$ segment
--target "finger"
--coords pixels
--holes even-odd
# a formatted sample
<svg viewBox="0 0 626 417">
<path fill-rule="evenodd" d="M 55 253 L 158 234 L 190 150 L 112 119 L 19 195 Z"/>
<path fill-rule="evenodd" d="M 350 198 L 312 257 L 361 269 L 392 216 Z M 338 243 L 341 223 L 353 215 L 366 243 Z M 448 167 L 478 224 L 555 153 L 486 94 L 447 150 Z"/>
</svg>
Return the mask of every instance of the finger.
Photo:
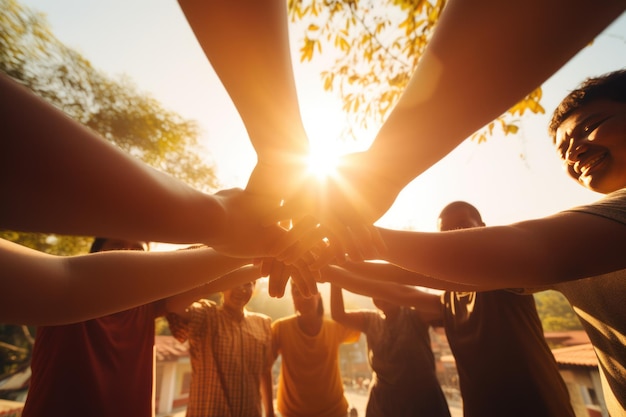
<svg viewBox="0 0 626 417">
<path fill-rule="evenodd" d="M 307 298 L 311 296 L 310 295 L 308 287 L 305 283 L 306 279 L 303 275 L 303 271 L 300 267 L 299 269 L 295 264 L 290 266 L 291 271 L 291 275 L 292 285 L 296 286 L 301 295 Z"/>
<path fill-rule="evenodd" d="M 271 249 L 271 253 L 276 254 L 277 259 L 284 261 L 288 258 L 293 258 L 293 253 L 297 248 L 292 247 L 302 240 L 309 241 L 317 236 L 318 223 L 317 220 L 310 216 L 306 216 L 295 223 L 292 228 L 279 239 L 276 242 Z M 313 243 L 309 243 L 304 246 L 312 247 Z"/>
<path fill-rule="evenodd" d="M 327 255 L 329 250 L 333 252 L 335 257 L 339 260 L 344 258 L 347 250 L 348 242 L 346 238 L 346 230 L 345 226 L 334 218 L 328 218 L 321 226 L 325 233 L 328 244 L 328 249 L 324 251 Z"/>
<path fill-rule="evenodd" d="M 280 298 L 284 296 L 285 288 L 290 276 L 290 269 L 281 262 L 275 261 L 272 264 L 272 268 L 269 277 L 268 288 L 268 292 L 271 297 Z"/>
<path fill-rule="evenodd" d="M 340 264 L 345 261 L 345 255 L 343 254 L 339 257 L 336 256 L 337 254 L 336 250 L 332 250 L 332 245 L 325 250 L 321 252 L 314 263 L 309 266 L 311 270 L 318 271 L 322 268 L 332 263 L 336 263 Z"/>
<path fill-rule="evenodd" d="M 315 247 L 325 244 L 324 239 L 325 238 L 324 234 L 320 228 L 315 228 L 309 232 L 306 236 L 304 236 L 297 242 L 282 253 L 277 255 L 277 258 L 287 264 L 292 264 L 295 262 L 308 252 L 312 251 Z"/>
<path fill-rule="evenodd" d="M 303 258 L 295 263 L 292 267 L 294 271 L 292 278 L 300 291 L 305 297 L 309 297 L 318 293 L 317 284 L 317 280 L 320 275 L 318 271 L 312 271 L 307 264 L 313 260 L 307 261 Z"/>
<path fill-rule="evenodd" d="M 269 276 L 271 272 L 273 265 L 274 261 L 275 262 L 274 258 L 262 258 L 260 262 L 261 268 L 260 266 L 261 276 Z"/>
</svg>

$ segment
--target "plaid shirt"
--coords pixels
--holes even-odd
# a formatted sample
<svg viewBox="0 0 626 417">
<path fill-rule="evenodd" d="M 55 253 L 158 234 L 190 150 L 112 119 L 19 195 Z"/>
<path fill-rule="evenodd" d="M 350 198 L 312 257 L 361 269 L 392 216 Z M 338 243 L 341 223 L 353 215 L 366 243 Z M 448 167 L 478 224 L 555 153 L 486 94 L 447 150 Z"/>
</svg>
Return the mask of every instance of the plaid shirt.
<svg viewBox="0 0 626 417">
<path fill-rule="evenodd" d="M 192 375 L 187 417 L 261 417 L 262 411 L 260 389 L 261 376 L 272 367 L 271 340 L 271 319 L 265 315 L 244 311 L 244 318 L 240 320 L 234 318 L 210 300 L 200 300 L 189 308 L 190 317 L 188 321 L 174 314 L 168 314 L 168 319 L 172 333 L 179 341 L 189 340 Z"/>
</svg>

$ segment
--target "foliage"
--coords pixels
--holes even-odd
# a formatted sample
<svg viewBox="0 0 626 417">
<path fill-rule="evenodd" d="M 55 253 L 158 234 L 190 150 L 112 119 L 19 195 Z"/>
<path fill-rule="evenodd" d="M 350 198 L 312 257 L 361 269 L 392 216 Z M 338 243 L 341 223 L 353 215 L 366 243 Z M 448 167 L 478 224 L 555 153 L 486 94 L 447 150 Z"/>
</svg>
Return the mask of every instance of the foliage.
<svg viewBox="0 0 626 417">
<path fill-rule="evenodd" d="M 379 125 L 384 121 L 400 97 L 427 45 L 447 0 L 289 0 L 289 14 L 292 22 L 303 22 L 306 27 L 300 50 L 301 62 L 310 61 L 327 46 L 338 54 L 333 65 L 321 74 L 325 91 L 338 91 L 343 101 L 343 110 L 347 113 L 351 126 L 345 134 L 354 136 L 354 126 L 366 129 L 373 125 Z M 534 113 L 545 113 L 540 103 L 542 89 L 537 89 L 503 115 L 473 135 L 472 139 L 482 142 L 498 127 L 505 134 L 516 134 L 518 118 L 528 111 Z"/>
<path fill-rule="evenodd" d="M 15 0 L 0 0 L 0 70 L 19 81 L 81 123 L 99 133 L 101 137 L 141 160 L 198 188 L 207 191 L 216 186 L 213 168 L 206 165 L 200 157 L 202 153 L 198 142 L 199 130 L 196 122 L 183 119 L 180 115 L 166 109 L 154 98 L 139 91 L 128 77 L 110 78 L 94 68 L 88 60 L 56 39 L 52 33 L 43 15 L 21 5 Z M 36 249 L 59 254 L 73 254 L 86 251 L 88 244 L 86 238 L 80 238 L 1 232 L 0 236 Z M 3 196 L 3 201 L 10 201 L 10 196 Z"/>
<path fill-rule="evenodd" d="M 573 309 L 565 297 L 561 293 L 551 290 L 534 294 L 536 304 L 538 313 L 543 325 L 544 331 L 557 331 L 582 330 L 583 328 Z"/>
<path fill-rule="evenodd" d="M 167 317 L 158 317 L 155 321 L 155 334 L 158 335 L 172 335 L 171 331 L 170 330 L 168 322 L 166 318 Z"/>
<path fill-rule="evenodd" d="M 29 364 L 33 345 L 32 329 L 27 326 L 0 324 L 0 381 L 6 376 L 10 375 L 15 372 L 20 370 Z"/>
<path fill-rule="evenodd" d="M 92 238 L 76 236 L 66 236 L 50 234 L 17 232 L 9 231 L 0 231 L 0 238 L 43 252 L 55 255 L 70 255 L 83 253 L 87 253 L 92 242 Z"/>
</svg>

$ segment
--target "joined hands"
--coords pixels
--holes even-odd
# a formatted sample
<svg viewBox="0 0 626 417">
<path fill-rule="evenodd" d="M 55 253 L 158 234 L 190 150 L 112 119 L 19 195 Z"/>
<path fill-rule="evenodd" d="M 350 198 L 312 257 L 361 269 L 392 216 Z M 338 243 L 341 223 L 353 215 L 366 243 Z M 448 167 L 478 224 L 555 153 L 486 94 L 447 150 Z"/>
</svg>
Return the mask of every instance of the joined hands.
<svg viewBox="0 0 626 417">
<path fill-rule="evenodd" d="M 373 224 L 393 202 L 397 194 L 392 187 L 372 170 L 366 170 L 364 154 L 352 154 L 344 157 L 336 175 L 321 180 L 306 172 L 305 164 L 277 164 L 259 163 L 255 168 L 244 193 L 248 193 L 247 201 L 265 202 L 255 207 L 260 210 L 253 215 L 250 210 L 256 210 L 252 205 L 245 207 L 251 218 L 258 219 L 261 213 L 262 225 L 272 232 L 256 245 L 263 257 L 262 274 L 270 279 L 268 288 L 270 296 L 281 297 L 284 293 L 286 284 L 290 277 L 304 295 L 309 296 L 317 292 L 316 284 L 320 279 L 320 269 L 332 263 L 341 264 L 347 260 L 356 262 L 368 259 L 378 259 L 385 250 L 385 244 Z M 243 247 L 251 247 L 253 242 L 245 242 Z"/>
</svg>

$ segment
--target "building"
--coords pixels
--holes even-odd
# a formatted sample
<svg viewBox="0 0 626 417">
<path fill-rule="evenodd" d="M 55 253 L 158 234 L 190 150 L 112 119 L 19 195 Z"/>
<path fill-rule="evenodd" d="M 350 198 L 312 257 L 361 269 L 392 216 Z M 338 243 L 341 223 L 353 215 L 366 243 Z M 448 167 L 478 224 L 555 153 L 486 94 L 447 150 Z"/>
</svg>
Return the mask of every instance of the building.
<svg viewBox="0 0 626 417">
<path fill-rule="evenodd" d="M 189 395 L 189 390 L 191 379 L 191 367 L 187 343 L 180 343 L 173 336 L 157 335 L 155 338 L 155 356 L 156 360 L 155 373 L 155 412 L 157 416 L 168 416 L 187 406 Z"/>
</svg>

